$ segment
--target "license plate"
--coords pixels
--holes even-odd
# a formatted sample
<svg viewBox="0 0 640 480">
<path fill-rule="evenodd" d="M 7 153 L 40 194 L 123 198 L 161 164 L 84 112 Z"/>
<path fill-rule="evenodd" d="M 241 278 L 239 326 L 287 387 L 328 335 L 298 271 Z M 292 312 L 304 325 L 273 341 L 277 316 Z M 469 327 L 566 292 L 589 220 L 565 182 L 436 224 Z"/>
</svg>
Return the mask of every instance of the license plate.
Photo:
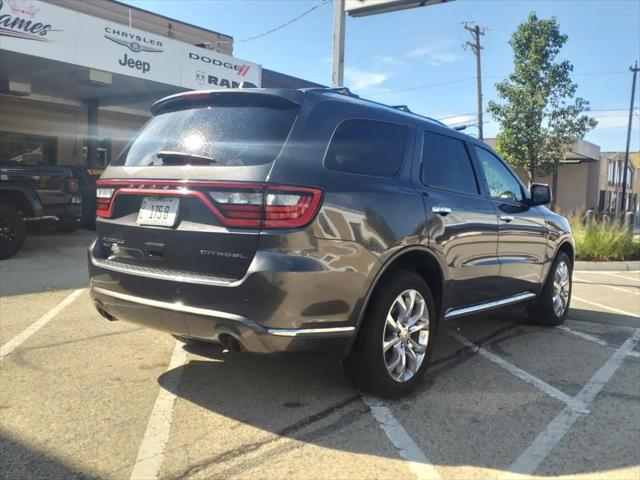
<svg viewBox="0 0 640 480">
<path fill-rule="evenodd" d="M 179 207 L 180 199 L 176 198 L 162 197 L 143 197 L 137 220 L 138 225 L 150 225 L 171 227 L 175 225 Z"/>
</svg>

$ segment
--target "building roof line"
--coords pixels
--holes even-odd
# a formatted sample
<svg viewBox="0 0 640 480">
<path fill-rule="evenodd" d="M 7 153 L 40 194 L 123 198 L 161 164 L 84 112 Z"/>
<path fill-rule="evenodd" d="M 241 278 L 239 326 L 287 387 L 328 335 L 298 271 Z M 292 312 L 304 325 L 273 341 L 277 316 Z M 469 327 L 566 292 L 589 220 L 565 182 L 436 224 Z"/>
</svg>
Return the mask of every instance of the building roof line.
<svg viewBox="0 0 640 480">
<path fill-rule="evenodd" d="M 158 17 L 194 28 L 233 40 L 233 36 L 225 34 L 187 22 L 185 21 L 170 17 L 135 6 L 129 4 L 118 0 L 108 0 L 109 2 L 120 5 L 124 7 Z"/>
</svg>

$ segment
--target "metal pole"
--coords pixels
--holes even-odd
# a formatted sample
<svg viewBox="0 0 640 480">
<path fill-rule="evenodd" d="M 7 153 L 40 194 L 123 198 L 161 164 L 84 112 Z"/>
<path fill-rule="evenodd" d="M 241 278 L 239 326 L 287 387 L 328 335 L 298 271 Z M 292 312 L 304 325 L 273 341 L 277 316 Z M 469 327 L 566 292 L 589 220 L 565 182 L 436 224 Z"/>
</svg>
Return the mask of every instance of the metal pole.
<svg viewBox="0 0 640 480">
<path fill-rule="evenodd" d="M 334 0 L 333 25 L 333 62 L 332 85 L 335 89 L 343 86 L 344 65 L 345 24 L 345 0 Z"/>
<path fill-rule="evenodd" d="M 483 109 L 482 92 L 481 69 L 481 55 L 480 36 L 481 34 L 479 25 L 475 27 L 476 46 L 477 54 L 476 53 L 477 67 L 477 97 L 478 119 L 479 139 L 483 142 Z"/>
<path fill-rule="evenodd" d="M 630 141 L 631 137 L 634 103 L 635 89 L 637 72 L 640 70 L 638 67 L 638 63 L 636 60 L 635 66 L 629 67 L 633 74 L 631 100 L 629 114 L 627 135 L 624 165 L 622 188 L 622 196 L 620 204 L 621 206 L 621 213 L 623 216 L 626 209 L 626 192 L 628 168 L 629 159 Z"/>
<path fill-rule="evenodd" d="M 477 87 L 478 131 L 479 139 L 483 142 L 483 111 L 482 92 L 481 69 L 481 52 L 482 48 L 480 42 L 480 36 L 484 35 L 485 29 L 476 25 L 470 28 L 469 24 L 465 23 L 464 28 L 468 30 L 471 34 L 474 42 L 466 42 L 476 57 L 477 77 Z"/>
</svg>

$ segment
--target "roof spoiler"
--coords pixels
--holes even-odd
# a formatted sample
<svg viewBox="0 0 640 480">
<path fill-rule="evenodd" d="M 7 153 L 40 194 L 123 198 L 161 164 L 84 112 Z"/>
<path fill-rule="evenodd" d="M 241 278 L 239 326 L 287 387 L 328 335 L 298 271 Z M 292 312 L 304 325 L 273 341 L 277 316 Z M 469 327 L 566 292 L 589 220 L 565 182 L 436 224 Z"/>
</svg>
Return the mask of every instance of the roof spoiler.
<svg viewBox="0 0 640 480">
<path fill-rule="evenodd" d="M 302 105 L 301 92 L 281 90 L 253 88 L 235 89 L 199 90 L 180 93 L 165 97 L 155 102 L 150 109 L 153 116 L 164 112 L 192 108 L 197 106 L 221 104 L 226 105 L 236 104 L 240 105 L 269 106 L 276 108 L 282 108 Z"/>
</svg>

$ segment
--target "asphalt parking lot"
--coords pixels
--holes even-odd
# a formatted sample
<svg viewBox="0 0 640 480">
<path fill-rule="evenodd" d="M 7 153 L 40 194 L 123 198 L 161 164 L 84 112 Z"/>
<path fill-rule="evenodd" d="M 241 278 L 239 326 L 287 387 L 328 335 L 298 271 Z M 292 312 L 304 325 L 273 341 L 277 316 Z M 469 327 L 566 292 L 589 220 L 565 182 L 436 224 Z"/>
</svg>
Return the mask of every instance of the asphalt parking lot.
<svg viewBox="0 0 640 480">
<path fill-rule="evenodd" d="M 120 322 L 107 322 L 92 309 L 86 287 L 85 249 L 93 236 L 88 231 L 68 235 L 33 235 L 19 255 L 0 264 L 0 477 L 9 479 L 126 478 L 289 478 L 500 479 L 567 476 L 574 478 L 640 479 L 640 272 L 575 272 L 572 307 L 565 327 L 549 329 L 528 325 L 520 309 L 449 323 L 442 333 L 428 377 L 416 393 L 400 401 L 384 401 L 361 394 L 352 387 L 336 360 L 307 356 L 273 358 L 226 352 L 215 346 L 185 346 L 167 335 Z"/>
</svg>

